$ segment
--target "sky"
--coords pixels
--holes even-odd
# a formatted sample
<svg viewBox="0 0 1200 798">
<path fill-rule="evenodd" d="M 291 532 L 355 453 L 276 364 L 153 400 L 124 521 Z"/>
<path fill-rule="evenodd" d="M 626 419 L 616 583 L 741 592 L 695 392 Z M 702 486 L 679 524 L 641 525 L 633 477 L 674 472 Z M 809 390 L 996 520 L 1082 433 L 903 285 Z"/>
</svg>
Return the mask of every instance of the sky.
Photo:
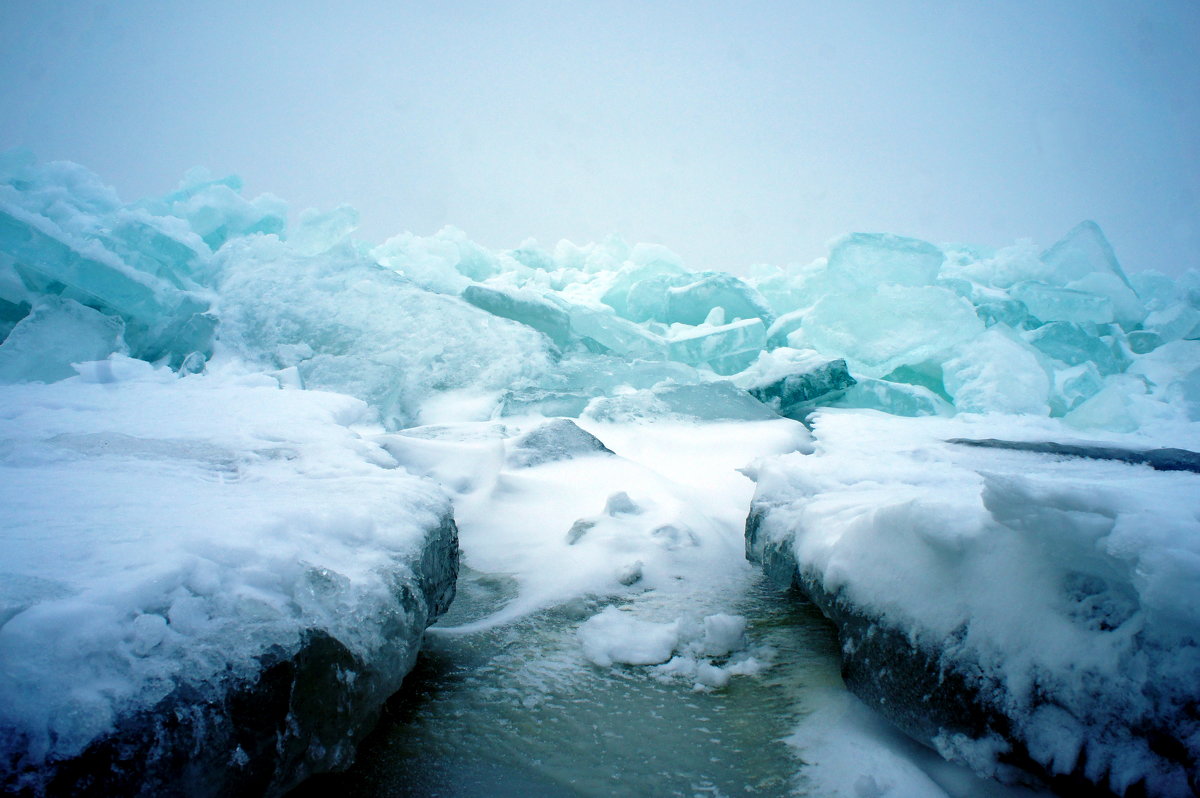
<svg viewBox="0 0 1200 798">
<path fill-rule="evenodd" d="M 406 231 L 426 236 L 451 223 L 490 249 L 514 248 L 531 236 L 550 248 L 562 237 L 581 243 L 613 235 L 670 246 L 692 267 L 740 272 L 757 263 L 805 263 L 825 254 L 831 241 L 851 231 L 890 232 L 940 242 L 1003 246 L 1025 238 L 1047 246 L 1084 218 L 1099 222 L 1127 270 L 1200 268 L 1200 1 L 986 2 L 440 2 L 29 2 L 0 2 L 0 150 L 23 145 L 42 160 L 74 160 L 97 172 L 128 201 L 170 191 L 193 165 L 242 176 L 249 195 L 267 191 L 286 199 L 293 212 L 348 203 L 361 212 L 360 237 L 373 242 Z"/>
</svg>

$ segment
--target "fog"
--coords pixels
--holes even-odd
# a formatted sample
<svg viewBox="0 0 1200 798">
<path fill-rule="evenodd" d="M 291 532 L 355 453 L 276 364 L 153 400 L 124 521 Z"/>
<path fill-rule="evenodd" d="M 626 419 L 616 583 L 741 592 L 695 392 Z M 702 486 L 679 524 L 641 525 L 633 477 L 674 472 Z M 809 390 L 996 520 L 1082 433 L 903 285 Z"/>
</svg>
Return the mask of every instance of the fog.
<svg viewBox="0 0 1200 798">
<path fill-rule="evenodd" d="M 272 192 L 296 210 L 350 203 L 362 213 L 361 236 L 377 241 L 406 230 L 425 235 L 452 223 L 487 247 L 514 247 L 530 236 L 551 247 L 560 237 L 582 242 L 619 234 L 627 240 L 663 242 L 696 268 L 744 269 L 754 263 L 806 262 L 825 253 L 828 241 L 850 231 L 881 231 L 1000 247 L 1025 237 L 1047 245 L 1083 218 L 1099 221 L 1128 270 L 1200 268 L 1200 4 L 1192 2 L 921 3 L 618 3 L 191 3 L 127 2 L 0 4 L 0 148 L 26 146 L 42 159 L 73 159 L 100 173 L 126 200 L 167 191 L 195 164 L 244 177 L 248 193 Z"/>
</svg>

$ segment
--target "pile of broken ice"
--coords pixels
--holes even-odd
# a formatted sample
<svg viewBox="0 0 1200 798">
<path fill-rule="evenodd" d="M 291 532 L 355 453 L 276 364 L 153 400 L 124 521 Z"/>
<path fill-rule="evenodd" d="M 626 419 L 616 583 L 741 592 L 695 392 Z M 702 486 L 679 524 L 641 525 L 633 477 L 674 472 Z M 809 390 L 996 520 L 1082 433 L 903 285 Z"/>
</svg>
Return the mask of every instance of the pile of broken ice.
<svg viewBox="0 0 1200 798">
<path fill-rule="evenodd" d="M 755 268 L 749 276 L 690 271 L 664 247 L 619 241 L 490 252 L 450 227 L 428 238 L 404 234 L 372 247 L 353 237 L 357 215 L 349 208 L 304 213 L 289 227 L 281 200 L 241 197 L 239 181 L 193 173 L 167 197 L 127 204 L 80 166 L 0 156 L 0 466 L 4 468 L 6 573 L 0 631 L 0 747 L 5 786 L 40 784 L 49 765 L 68 761 L 166 699 L 287 657 L 317 632 L 339 642 L 361 669 L 372 670 L 400 626 L 413 638 L 438 612 L 432 588 L 416 564 L 444 542 L 447 508 L 429 483 L 407 475 L 357 425 L 371 421 L 392 430 L 440 420 L 438 407 L 471 408 L 472 420 L 538 414 L 634 423 L 666 416 L 706 419 L 813 418 L 817 452 L 762 465 L 756 535 L 796 558 L 796 573 L 938 648 L 953 640 L 987 684 L 1007 681 L 1002 705 L 1029 754 L 1048 774 L 1079 772 L 1116 791 L 1140 782 L 1165 794 L 1196 772 L 1200 730 L 1182 723 L 1196 708 L 1200 535 L 1194 474 L 1160 488 L 1165 505 L 1124 499 L 1122 479 L 1084 472 L 1072 483 L 962 454 L 936 436 L 1105 441 L 1138 448 L 1200 444 L 1200 275 L 1125 274 L 1097 225 L 1086 221 L 1045 252 L 1026 242 L 995 251 L 880 234 L 852 234 L 808 266 Z M 942 589 L 971 593 L 965 562 L 982 573 L 1006 565 L 1020 585 L 1065 584 L 1046 599 L 1001 607 L 1015 620 L 975 636 L 972 619 L 997 608 L 967 601 L 953 621 L 918 596 Z M 1013 631 L 1044 616 L 1075 618 L 1079 602 L 1106 607 L 1079 616 L 1102 653 L 1076 660 L 1033 655 L 1041 638 Z M 893 455 L 880 460 L 842 427 L 878 415 L 917 418 L 918 441 L 879 422 Z M 885 538 L 911 591 L 881 592 L 874 568 L 844 554 Z M 1144 692 L 1136 721 L 1159 736 L 1148 742 L 1116 721 L 1105 691 Z M 938 462 L 965 516 L 922 494 L 919 471 Z M 984 772 L 996 773 L 1001 742 L 942 746 Z M 298 756 L 303 771 L 344 763 L 325 742 Z M 1171 534 L 1117 535 L 1130 524 L 1147 531 L 1162 518 L 1169 516 Z M 1012 530 L 1031 537 L 1019 557 L 1004 552 Z M 289 502 L 315 492 L 339 496 L 336 506 Z M 1101 696 L 1089 705 L 1071 685 L 1081 680 Z M 833 497 L 843 503 L 823 511 L 796 508 Z M 380 682 L 393 686 L 409 666 L 402 661 Z M 1108 678 L 1135 660 L 1133 682 Z M 248 754 L 236 740 L 226 754 L 235 765 Z M 1005 603 L 1017 594 L 998 589 L 980 594 Z M 176 496 L 173 475 L 197 484 Z M 1087 743 L 1090 728 L 1117 742 Z M 101 617 L 86 635 L 75 619 Z M 242 491 L 251 519 L 237 522 Z M 363 496 L 339 491 L 350 476 Z M 264 489 L 285 498 L 266 508 Z M 231 634 L 240 642 L 220 661 Z"/>
</svg>

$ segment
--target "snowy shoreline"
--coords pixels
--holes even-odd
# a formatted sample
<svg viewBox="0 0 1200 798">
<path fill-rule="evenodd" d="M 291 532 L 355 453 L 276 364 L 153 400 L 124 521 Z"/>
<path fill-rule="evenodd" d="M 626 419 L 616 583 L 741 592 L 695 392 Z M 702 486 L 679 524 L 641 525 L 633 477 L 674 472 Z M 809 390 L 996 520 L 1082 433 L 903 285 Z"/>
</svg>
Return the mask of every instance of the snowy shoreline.
<svg viewBox="0 0 1200 798">
<path fill-rule="evenodd" d="M 799 587 L 839 627 L 846 685 L 869 705 L 944 756 L 1004 781 L 1020 777 L 1014 766 L 1042 778 L 1057 790 L 1144 791 L 1151 796 L 1191 795 L 1197 778 L 1196 684 L 1200 684 L 1200 618 L 1194 607 L 1195 564 L 1200 562 L 1200 476 L 1190 471 L 1158 472 L 1144 465 L 1013 449 L 962 447 L 947 439 L 1038 434 L 1018 418 L 900 419 L 848 411 L 825 411 L 814 418 L 815 454 L 786 456 L 763 464 L 747 532 L 747 550 L 772 576 Z"/>
<path fill-rule="evenodd" d="M 345 396 L 282 389 L 271 377 L 240 374 L 185 377 L 136 361 L 118 358 L 81 367 L 82 376 L 48 385 L 0 386 L 0 463 L 5 501 L 3 588 L 0 636 L 0 782 L 10 793 L 59 794 L 88 789 L 118 794 L 160 791 L 219 796 L 235 789 L 280 795 L 311 773 L 345 766 L 414 661 L 425 628 L 444 612 L 453 596 L 458 557 L 457 533 L 449 505 L 435 486 L 405 473 L 350 426 L 369 417 L 365 404 Z"/>
</svg>

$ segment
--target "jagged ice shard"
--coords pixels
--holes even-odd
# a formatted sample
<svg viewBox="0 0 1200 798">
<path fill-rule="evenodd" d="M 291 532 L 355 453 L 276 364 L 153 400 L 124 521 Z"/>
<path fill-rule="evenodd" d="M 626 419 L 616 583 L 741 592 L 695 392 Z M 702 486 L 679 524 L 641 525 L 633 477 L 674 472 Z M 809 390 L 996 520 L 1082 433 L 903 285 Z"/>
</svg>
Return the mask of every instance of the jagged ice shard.
<svg viewBox="0 0 1200 798">
<path fill-rule="evenodd" d="M 1193 472 L 1154 473 L 1135 458 L 1072 458 L 1070 451 L 1200 450 L 1200 275 L 1125 274 L 1099 227 L 1086 221 L 1043 252 L 1026 243 L 994 251 L 874 233 L 850 234 L 813 265 L 760 269 L 750 276 L 691 271 L 667 248 L 619 241 L 490 252 L 451 227 L 426 238 L 405 233 L 374 247 L 356 239 L 353 208 L 303 212 L 291 228 L 281 199 L 243 197 L 239 180 L 192 172 L 171 195 L 127 205 L 85 168 L 10 153 L 0 158 L 0 532 L 6 553 L 0 604 L 0 783 L 9 791 L 68 790 L 89 766 L 120 785 L 171 791 L 186 770 L 173 751 L 203 745 L 214 777 L 199 793 L 218 794 L 237 778 L 277 795 L 311 772 L 346 766 L 357 740 L 411 665 L 421 634 L 452 596 L 458 552 L 448 493 L 458 496 L 541 469 L 617 467 L 603 434 L 641 425 L 790 424 L 809 445 L 744 469 L 759 482 L 747 529 L 749 553 L 783 581 L 797 584 L 839 625 L 851 687 L 916 738 L 983 774 L 1127 794 L 1184 795 L 1198 783 L 1200 489 Z M 721 688 L 736 670 L 713 662 L 740 646 L 744 620 L 709 614 L 703 632 L 603 613 L 580 626 L 585 658 L 598 666 L 677 663 L 705 689 Z M 658 517 L 644 542 L 657 557 L 687 557 L 712 542 L 650 500 L 625 498 L 545 543 L 559 553 L 626 547 L 641 518 Z M 320 718 L 298 703 L 284 708 L 280 742 L 240 732 L 238 709 L 283 668 L 296 689 L 337 692 L 341 714 Z M 647 555 L 604 576 L 611 591 L 653 581 L 657 561 Z M 908 704 L 896 679 L 955 685 L 952 694 Z M 947 439 L 1014 441 L 1013 448 L 968 449 Z M 436 459 L 447 452 L 471 452 L 457 472 Z M 168 732 L 155 719 L 170 713 L 192 720 Z M 892 677 L 879 676 L 878 656 L 900 663 Z"/>
</svg>

